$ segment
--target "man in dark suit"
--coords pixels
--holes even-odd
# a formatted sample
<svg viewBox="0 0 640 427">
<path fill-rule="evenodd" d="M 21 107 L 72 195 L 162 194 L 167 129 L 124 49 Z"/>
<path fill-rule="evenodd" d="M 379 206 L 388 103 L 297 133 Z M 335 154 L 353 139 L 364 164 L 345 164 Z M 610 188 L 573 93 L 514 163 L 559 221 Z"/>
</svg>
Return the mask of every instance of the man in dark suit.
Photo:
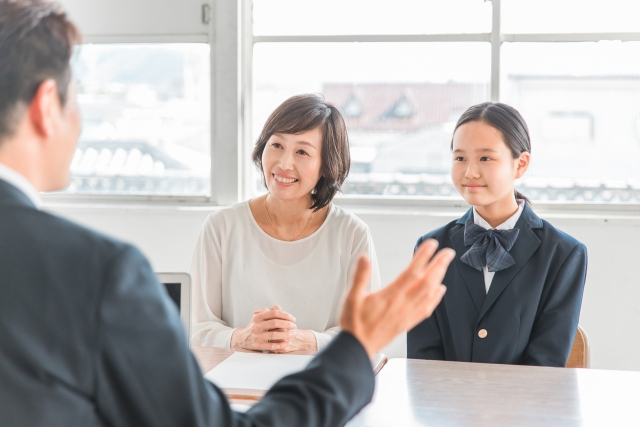
<svg viewBox="0 0 640 427">
<path fill-rule="evenodd" d="M 441 282 L 453 251 L 435 253 L 436 242 L 425 243 L 405 272 L 379 293 L 364 295 L 370 267 L 364 257 L 360 261 L 340 319 L 343 332 L 301 372 L 282 379 L 246 414 L 233 413 L 222 391 L 203 379 L 199 366 L 188 349 L 177 312 L 156 279 L 145 257 L 135 248 L 39 210 L 38 192 L 63 189 L 69 182 L 69 168 L 81 126 L 69 62 L 73 44 L 78 42 L 79 34 L 58 6 L 41 0 L 0 0 L 0 426 L 249 426 L 341 426 L 370 401 L 375 383 L 369 359 L 396 335 L 429 316 L 445 293 Z"/>
</svg>

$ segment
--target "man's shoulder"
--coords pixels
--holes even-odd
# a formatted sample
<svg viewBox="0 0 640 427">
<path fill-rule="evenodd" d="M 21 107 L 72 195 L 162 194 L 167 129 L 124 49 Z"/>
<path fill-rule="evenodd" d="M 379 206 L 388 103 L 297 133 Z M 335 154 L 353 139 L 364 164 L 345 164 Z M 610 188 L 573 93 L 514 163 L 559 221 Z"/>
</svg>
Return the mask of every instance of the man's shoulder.
<svg viewBox="0 0 640 427">
<path fill-rule="evenodd" d="M 47 212 L 33 209 L 20 209 L 21 212 L 15 212 L 11 217 L 11 226 L 3 231 L 5 235 L 14 235 L 13 244 L 22 244 L 31 247 L 32 255 L 49 258 L 53 257 L 70 258 L 78 260 L 78 265 L 81 261 L 90 258 L 97 262 L 100 258 L 104 262 L 125 252 L 137 251 L 132 245 L 91 229 L 69 220 Z"/>
</svg>

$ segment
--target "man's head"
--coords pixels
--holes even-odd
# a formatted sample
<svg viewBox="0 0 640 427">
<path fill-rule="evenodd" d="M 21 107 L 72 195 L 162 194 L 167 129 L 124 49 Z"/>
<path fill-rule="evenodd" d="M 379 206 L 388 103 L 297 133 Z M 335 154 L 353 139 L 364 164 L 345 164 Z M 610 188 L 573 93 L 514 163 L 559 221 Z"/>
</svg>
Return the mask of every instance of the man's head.
<svg viewBox="0 0 640 427">
<path fill-rule="evenodd" d="M 68 184 L 69 176 L 68 168 L 74 152 L 80 128 L 80 120 L 75 97 L 75 87 L 70 66 L 70 60 L 74 44 L 80 42 L 80 34 L 75 25 L 68 20 L 66 15 L 59 5 L 45 0 L 0 0 L 0 160 L 22 173 L 41 191 L 50 191 L 63 188 Z"/>
</svg>

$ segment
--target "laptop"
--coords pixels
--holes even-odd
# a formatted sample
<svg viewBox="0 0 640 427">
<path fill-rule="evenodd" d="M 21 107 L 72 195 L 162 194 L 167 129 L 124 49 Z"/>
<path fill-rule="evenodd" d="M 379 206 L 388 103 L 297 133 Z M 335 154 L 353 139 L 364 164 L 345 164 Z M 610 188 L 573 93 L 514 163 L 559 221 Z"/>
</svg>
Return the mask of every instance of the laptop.
<svg viewBox="0 0 640 427">
<path fill-rule="evenodd" d="M 170 298 L 176 305 L 179 310 L 181 319 L 185 330 L 188 342 L 190 341 L 191 306 L 191 279 L 188 273 L 156 273 L 159 281 L 164 285 Z"/>
</svg>

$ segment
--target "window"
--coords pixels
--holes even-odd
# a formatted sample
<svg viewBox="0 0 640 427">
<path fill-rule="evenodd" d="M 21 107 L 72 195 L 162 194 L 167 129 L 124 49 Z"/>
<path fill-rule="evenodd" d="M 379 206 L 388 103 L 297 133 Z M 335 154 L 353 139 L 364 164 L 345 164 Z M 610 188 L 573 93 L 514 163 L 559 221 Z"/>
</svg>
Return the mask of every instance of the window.
<svg viewBox="0 0 640 427">
<path fill-rule="evenodd" d="M 253 134 L 251 140 L 255 140 L 269 114 L 286 98 L 299 93 L 319 93 L 342 110 L 347 122 L 351 147 L 352 168 L 343 188 L 345 194 L 458 197 L 448 178 L 450 164 L 449 143 L 454 120 L 470 105 L 488 100 L 490 96 L 491 47 L 487 36 L 471 33 L 491 30 L 491 5 L 475 0 L 459 0 L 446 2 L 424 1 L 401 1 L 397 3 L 362 1 L 321 1 L 314 2 L 254 0 L 253 99 Z M 425 42 L 417 35 L 436 32 L 445 34 Z M 257 173 L 253 177 L 256 192 L 261 190 L 261 182 Z M 469 34 L 460 39 L 452 33 Z M 336 41 L 335 36 L 345 36 L 344 40 Z"/>
<path fill-rule="evenodd" d="M 640 145 L 637 141 L 640 91 L 640 65 L 630 58 L 640 58 L 640 33 L 636 33 L 636 0 L 593 1 L 577 0 L 522 2 L 517 0 L 395 1 L 329 1 L 253 0 L 253 69 L 252 112 L 254 141 L 269 113 L 286 98 L 297 93 L 320 93 L 340 107 L 346 118 L 351 142 L 352 170 L 343 188 L 347 195 L 410 195 L 440 198 L 459 197 L 449 179 L 451 156 L 449 147 L 455 122 L 468 106 L 488 100 L 507 102 L 520 110 L 529 125 L 532 138 L 533 159 L 530 169 L 517 187 L 533 200 L 605 202 L 640 202 Z M 259 180 L 254 176 L 255 189 L 260 192 Z"/>
<path fill-rule="evenodd" d="M 72 179 L 66 193 L 93 194 L 159 195 L 180 195 L 193 196 L 208 195 L 210 191 L 211 150 L 209 45 L 205 44 L 88 44 L 80 47 L 73 60 L 74 74 L 78 82 L 78 98 L 83 117 L 83 128 L 71 167 Z"/>
<path fill-rule="evenodd" d="M 263 191 L 250 158 L 251 146 L 269 113 L 288 96 L 306 92 L 320 93 L 343 109 L 351 139 L 352 170 L 343 188 L 347 196 L 417 196 L 429 198 L 459 198 L 449 179 L 451 155 L 449 148 L 454 123 L 469 105 L 488 100 L 508 102 L 523 112 L 533 137 L 533 163 L 518 188 L 535 201 L 640 202 L 640 130 L 640 113 L 636 107 L 640 86 L 640 35 L 636 23 L 637 0 L 540 0 L 532 3 L 515 0 L 248 0 L 208 2 L 200 0 L 61 0 L 87 38 L 74 63 L 81 85 L 80 99 L 85 117 L 84 129 L 73 167 L 73 184 L 66 192 L 124 198 L 203 201 L 228 205 Z M 107 63 L 110 54 L 122 70 L 90 64 Z M 153 67 L 140 67 L 141 57 Z"/>
</svg>

